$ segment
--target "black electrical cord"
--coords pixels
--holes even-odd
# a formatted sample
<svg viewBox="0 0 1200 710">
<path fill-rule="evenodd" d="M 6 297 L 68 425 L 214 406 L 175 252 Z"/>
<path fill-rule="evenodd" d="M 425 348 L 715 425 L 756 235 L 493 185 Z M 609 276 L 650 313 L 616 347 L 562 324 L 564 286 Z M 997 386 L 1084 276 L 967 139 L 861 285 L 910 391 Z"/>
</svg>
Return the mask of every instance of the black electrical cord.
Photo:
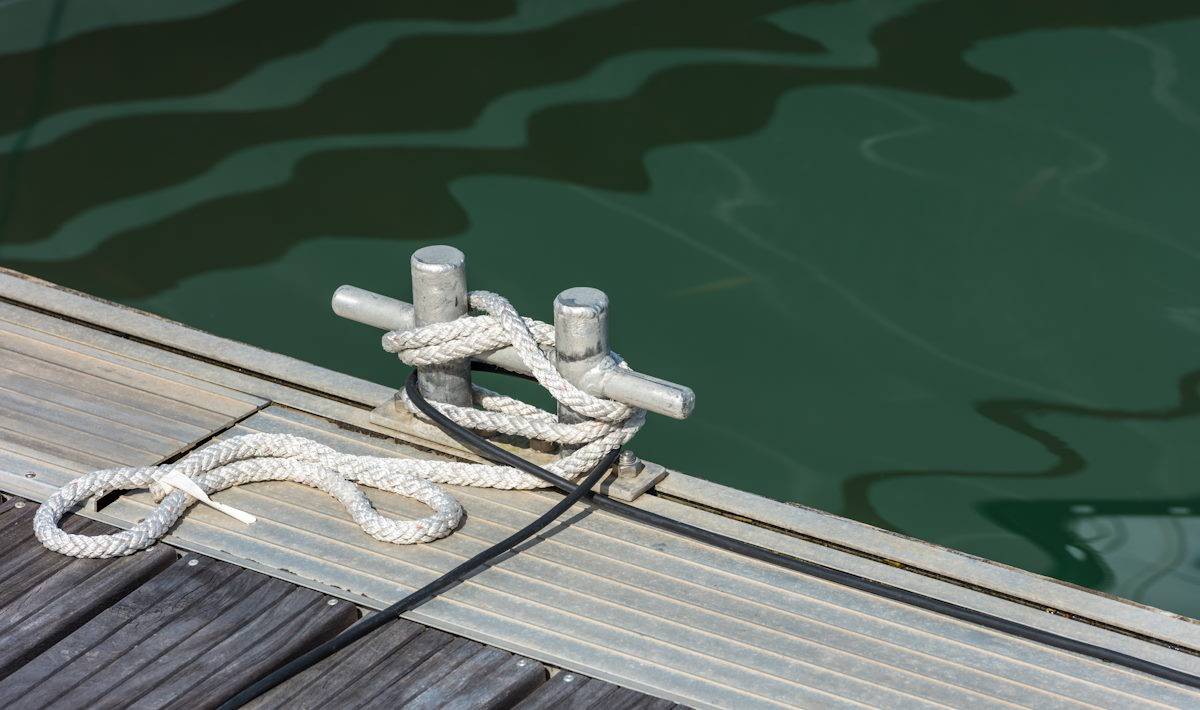
<svg viewBox="0 0 1200 710">
<path fill-rule="evenodd" d="M 1200 688 L 1200 677 L 1124 653 L 1085 642 L 915 592 L 896 587 L 840 570 L 792 557 L 635 507 L 597 493 L 590 493 L 586 496 L 598 507 L 609 510 L 632 520 L 673 532 L 709 545 L 860 591 L 1059 649 L 1083 655 L 1195 688 Z M 406 383 L 407 394 L 420 411 L 451 437 L 483 457 L 496 463 L 511 466 L 547 481 L 564 491 L 575 491 L 575 485 L 499 447 L 449 419 L 426 401 L 418 390 L 414 371 Z M 473 369 L 504 374 L 511 374 L 504 370 L 472 363 Z"/>
<path fill-rule="evenodd" d="M 278 685 L 362 638 L 411 609 L 436 596 L 494 558 L 512 549 L 540 531 L 560 516 L 582 497 L 588 494 L 592 488 L 611 467 L 620 451 L 614 449 L 577 485 L 567 482 L 571 489 L 568 495 L 532 522 L 503 540 L 477 554 L 433 581 L 376 614 L 362 620 L 340 634 L 268 674 L 221 704 L 218 710 L 235 710 Z M 409 377 L 410 384 L 415 383 L 415 377 Z"/>
</svg>

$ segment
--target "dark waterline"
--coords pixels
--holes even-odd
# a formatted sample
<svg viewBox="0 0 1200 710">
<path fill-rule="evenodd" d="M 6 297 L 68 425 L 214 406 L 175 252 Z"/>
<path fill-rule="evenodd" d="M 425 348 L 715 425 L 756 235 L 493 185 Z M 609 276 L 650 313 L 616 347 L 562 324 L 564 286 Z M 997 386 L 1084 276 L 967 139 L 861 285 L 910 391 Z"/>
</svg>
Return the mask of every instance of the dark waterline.
<svg viewBox="0 0 1200 710">
<path fill-rule="evenodd" d="M 547 319 L 554 294 L 570 285 L 595 285 L 611 295 L 613 345 L 639 369 L 690 384 L 698 394 L 697 414 L 685 424 L 654 418 L 634 443 L 639 453 L 687 472 L 776 498 L 801 502 L 963 550 L 1193 616 L 1200 616 L 1199 286 L 1200 4 L 1174 1 L 620 2 L 346 3 L 287 7 L 251 0 L 75 3 L 29 0 L 0 8 L 0 264 L 352 374 L 400 386 L 404 369 L 378 348 L 378 333 L 332 317 L 328 297 L 341 282 L 408 297 L 407 255 L 420 246 L 445 241 L 467 252 L 471 286 L 503 292 L 527 315 Z"/>
</svg>

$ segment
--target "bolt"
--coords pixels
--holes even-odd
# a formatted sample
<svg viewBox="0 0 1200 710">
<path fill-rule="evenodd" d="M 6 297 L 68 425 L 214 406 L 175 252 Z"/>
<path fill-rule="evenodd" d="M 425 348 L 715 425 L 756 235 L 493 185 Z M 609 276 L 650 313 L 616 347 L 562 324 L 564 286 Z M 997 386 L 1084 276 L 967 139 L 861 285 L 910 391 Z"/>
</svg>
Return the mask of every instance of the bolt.
<svg viewBox="0 0 1200 710">
<path fill-rule="evenodd" d="M 528 665 L 528 661 L 525 659 L 521 659 L 516 663 L 517 667 L 524 667 Z"/>
<path fill-rule="evenodd" d="M 568 673 L 563 676 L 563 682 L 568 683 L 572 682 L 576 679 L 574 675 Z"/>
<path fill-rule="evenodd" d="M 32 472 L 28 472 L 23 475 L 27 478 L 31 479 L 36 477 L 36 474 Z"/>
<path fill-rule="evenodd" d="M 334 598 L 332 598 L 327 601 L 327 605 L 330 606 L 334 606 L 338 604 L 338 600 Z"/>
<path fill-rule="evenodd" d="M 645 466 L 633 451 L 626 449 L 621 452 L 618 459 L 616 468 L 618 476 L 622 478 L 631 478 L 638 475 Z"/>
<path fill-rule="evenodd" d="M 14 503 L 14 507 L 19 509 L 25 507 L 25 503 L 22 501 L 18 501 Z"/>
<path fill-rule="evenodd" d="M 188 561 L 187 566 L 192 567 L 197 565 L 198 564 L 198 560 L 196 559 L 192 559 Z"/>
</svg>

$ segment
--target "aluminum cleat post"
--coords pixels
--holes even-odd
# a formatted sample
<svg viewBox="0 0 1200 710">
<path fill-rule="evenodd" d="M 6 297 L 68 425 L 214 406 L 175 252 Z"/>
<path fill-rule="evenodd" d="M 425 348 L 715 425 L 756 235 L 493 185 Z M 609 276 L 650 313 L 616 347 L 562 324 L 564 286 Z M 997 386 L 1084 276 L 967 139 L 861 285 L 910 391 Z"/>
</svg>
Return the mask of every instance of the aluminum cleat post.
<svg viewBox="0 0 1200 710">
<path fill-rule="evenodd" d="M 454 320 L 467 314 L 468 304 L 464 254 L 459 250 L 451 246 L 437 245 L 422 248 L 413 253 L 411 262 L 414 326 L 419 326 Z M 471 407 L 470 362 L 465 359 L 440 365 L 418 368 L 418 384 L 423 395 L 432 401 L 463 407 Z M 380 317 L 380 301 L 372 301 L 365 309 L 375 317 Z"/>
<path fill-rule="evenodd" d="M 610 354 L 608 335 L 608 299 L 605 293 L 594 288 L 576 287 L 564 291 L 557 296 L 554 302 L 555 351 L 554 362 L 559 373 L 577 387 L 584 390 L 602 388 L 602 383 L 620 371 Z M 597 488 L 598 492 L 630 502 L 652 487 L 667 474 L 662 466 L 642 464 L 630 450 L 621 455 L 625 465 L 616 467 L 617 476 L 604 480 Z M 587 419 L 560 403 L 558 407 L 559 422 L 576 423 Z M 578 447 L 562 446 L 562 456 L 568 455 Z"/>
<path fill-rule="evenodd" d="M 388 331 L 400 331 L 409 330 L 415 327 L 415 319 L 413 306 L 402 301 L 349 285 L 343 285 L 336 290 L 332 299 L 332 309 L 338 316 Z"/>
<path fill-rule="evenodd" d="M 553 309 L 555 336 L 555 367 L 570 382 L 578 387 L 588 374 L 602 367 L 609 358 L 608 327 L 608 299 L 605 293 L 594 288 L 578 287 L 564 290 L 555 298 Z M 565 423 L 577 423 L 588 419 L 559 403 L 558 408 L 559 421 Z"/>
<path fill-rule="evenodd" d="M 663 380 L 631 370 L 614 367 L 605 367 L 589 372 L 582 382 L 575 382 L 576 386 L 593 395 L 610 399 L 676 419 L 686 419 L 693 411 L 695 400 L 693 391 L 688 387 Z M 336 315 L 386 330 L 407 330 L 414 326 L 413 306 L 404 302 L 351 286 L 342 286 L 335 292 L 332 305 Z M 504 348 L 478 355 L 475 359 L 519 373 L 531 374 L 512 347 Z"/>
</svg>

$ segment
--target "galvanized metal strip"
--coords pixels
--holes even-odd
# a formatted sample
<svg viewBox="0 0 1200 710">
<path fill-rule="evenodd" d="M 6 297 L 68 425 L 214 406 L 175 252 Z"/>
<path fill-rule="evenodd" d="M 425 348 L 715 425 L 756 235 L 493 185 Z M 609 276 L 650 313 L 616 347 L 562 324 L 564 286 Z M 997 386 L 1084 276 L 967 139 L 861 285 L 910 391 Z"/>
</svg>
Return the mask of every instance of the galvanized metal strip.
<svg viewBox="0 0 1200 710">
<path fill-rule="evenodd" d="M 501 586 L 545 600 L 557 590 L 588 590 L 575 596 L 562 608 L 593 608 L 595 599 L 619 601 L 617 619 L 607 622 L 646 634 L 646 626 L 638 623 L 640 614 L 670 620 L 686 629 L 675 629 L 675 635 L 699 636 L 702 643 L 716 637 L 730 641 L 726 657 L 762 670 L 791 674 L 790 659 L 801 658 L 863 677 L 890 677 L 893 684 L 920 686 L 925 697 L 961 706 L 967 703 L 993 705 L 1000 699 L 1029 702 L 1032 693 L 1030 685 L 977 671 L 962 661 L 949 661 L 934 654 L 941 650 L 932 634 L 911 633 L 920 644 L 880 641 L 867 633 L 850 631 L 816 619 L 803 602 L 784 609 L 776 593 L 774 607 L 705 587 L 701 582 L 656 572 L 653 562 L 642 568 L 597 555 L 587 564 L 588 550 L 562 542 L 556 533 L 496 565 L 492 572 L 511 575 Z M 246 490 L 239 502 L 274 520 L 304 520 L 303 530 L 331 538 L 354 534 L 353 527 L 325 505 L 320 493 L 295 486 L 271 486 L 271 490 Z M 437 545 L 439 552 L 454 552 L 454 558 L 430 554 L 425 566 L 438 571 L 458 563 L 512 531 L 495 523 L 489 513 L 472 504 L 470 523 Z M 1014 662 L 1002 670 L 1009 678 L 1019 679 L 1038 668 L 1029 664 Z M 376 507 L 390 515 L 401 514 L 390 506 L 393 496 L 379 496 Z M 1063 697 L 1043 692 L 1043 700 L 1064 704 Z M 1112 694 L 1103 690 L 1092 701 L 1101 703 Z M 408 551 L 380 550 L 380 554 L 405 555 Z"/>
<path fill-rule="evenodd" d="M 200 331 L 144 312 L 73 291 L 0 266 L 0 296 L 105 328 L 125 333 L 143 340 L 161 344 L 175 351 L 187 352 L 276 379 L 320 390 L 336 397 L 374 406 L 386 399 L 394 389 L 330 370 L 290 357 Z M 377 337 L 365 335 L 363 342 L 378 345 Z"/>
<path fill-rule="evenodd" d="M 31 435 L 6 427 L 0 421 L 0 453 L 7 452 L 17 460 L 42 461 L 67 469 L 82 472 L 122 465 L 119 461 L 102 457 L 76 448 L 70 444 L 66 444 Z"/>
<path fill-rule="evenodd" d="M 1178 645 L 1200 650 L 1200 621 L 1124 599 L 1068 585 L 1056 580 L 954 550 L 900 535 L 859 522 L 805 506 L 783 503 L 674 471 L 656 487 L 661 493 L 725 511 L 817 539 L 828 540 L 844 548 L 859 550 L 866 555 L 884 558 L 973 586 L 1019 597 L 1043 607 L 1098 621 Z"/>
<path fill-rule="evenodd" d="M 841 569 L 1032 625 L 1143 657 L 1190 672 L 1200 672 L 1200 659 L 1175 652 L 1169 648 L 1083 624 L 987 594 L 845 553 L 839 550 L 742 524 L 656 498 L 647 498 L 641 507 L 658 507 L 659 511 L 675 517 L 684 517 L 702 526 L 716 524 L 724 531 L 822 564 Z M 337 437 L 327 442 L 347 452 L 380 455 L 414 455 L 394 451 L 386 442 L 348 434 L 321 420 L 284 409 L 270 408 L 246 422 L 247 426 L 273 432 L 296 431 L 313 438 Z M 686 557 L 685 551 L 714 554 L 712 548 L 609 516 L 593 516 L 574 527 L 580 530 L 596 530 L 593 539 L 584 545 L 602 552 L 614 547 L 621 549 L 620 540 L 636 540 L 645 545 L 664 546 L 677 554 L 669 559 Z M 549 505 L 526 493 L 461 489 L 456 494 L 469 505 L 471 500 L 498 501 L 527 513 L 507 522 L 514 529 L 525 524 Z M 717 553 L 713 563 L 727 564 L 741 559 L 726 553 Z M 488 509 L 488 519 L 504 515 L 500 510 Z M 734 574 L 744 574 L 744 569 L 735 563 Z M 623 549 L 614 558 L 630 554 Z"/>
<path fill-rule="evenodd" d="M 643 635 L 643 645 L 666 644 L 699 650 L 715 658 L 723 658 L 734 668 L 741 666 L 759 673 L 771 673 L 784 680 L 796 675 L 796 664 L 811 664 L 862 679 L 889 677 L 889 687 L 920 686 L 923 697 L 957 705 L 996 702 L 987 695 L 955 685 L 953 678 L 925 675 L 921 669 L 879 660 L 873 653 L 851 653 L 813 637 L 788 636 L 761 624 L 745 624 L 720 613 L 608 579 L 604 574 L 584 572 L 566 562 L 566 554 L 551 562 L 521 552 L 473 579 L 471 583 L 511 594 L 529 596 L 568 613 L 578 613 L 599 622 Z M 331 514 L 306 514 L 304 505 L 281 504 L 272 490 L 252 497 L 249 488 L 239 502 L 251 506 L 258 515 L 278 521 L 294 521 L 296 534 L 338 539 L 353 539 L 353 526 Z M 444 543 L 424 546 L 419 550 L 378 550 L 378 554 L 402 557 L 436 573 L 461 562 L 495 541 L 472 535 L 470 523 L 449 539 L 457 550 Z M 653 648 L 643 654 L 649 662 L 655 659 Z"/>
<path fill-rule="evenodd" d="M 103 440 L 109 445 L 140 454 L 145 453 L 152 454 L 161 450 L 177 450 L 182 441 L 134 426 L 101 413 L 83 410 L 67 405 L 60 404 L 39 395 L 28 395 L 0 385 L 0 409 L 29 420 L 31 430 L 38 431 L 39 420 L 79 432 L 83 441 L 89 441 L 93 438 Z"/>
<path fill-rule="evenodd" d="M 68 446 L 94 452 L 106 459 L 120 462 L 124 465 L 145 465 L 155 463 L 163 457 L 143 449 L 131 447 L 120 442 L 90 433 L 84 429 L 60 424 L 52 419 L 57 412 L 43 411 L 44 416 L 38 416 L 27 410 L 29 403 L 12 397 L 10 393 L 0 392 L 0 428 L 6 429 L 33 440 L 45 441 L 52 445 Z"/>
<path fill-rule="evenodd" d="M 214 425 L 227 420 L 227 416 L 149 391 L 6 349 L 0 345 L 0 382 L 12 389 L 31 394 L 35 391 L 49 400 L 84 408 L 111 408 L 132 419 L 137 418 L 143 426 L 186 440 L 213 429 Z"/>
<path fill-rule="evenodd" d="M 0 296 L 18 294 L 39 308 L 59 311 L 66 317 L 92 319 L 101 327 L 122 329 L 134 336 L 166 344 L 169 350 L 0 302 L 0 349 L 4 348 L 5 313 L 15 321 L 20 319 L 11 310 L 24 311 L 22 322 L 34 327 L 34 332 L 55 337 L 43 340 L 95 358 L 103 364 L 118 355 L 122 362 L 149 365 L 156 374 L 178 373 L 211 389 L 253 397 L 250 402 L 259 406 L 271 400 L 311 413 L 337 419 L 365 429 L 381 432 L 389 431 L 371 421 L 370 408 L 389 400 L 394 390 L 239 343 L 207 334 L 151 315 L 61 289 L 0 267 Z M 422 446 L 460 456 L 472 457 L 438 430 L 427 425 L 405 435 Z M 212 346 L 194 351 L 204 360 L 178 353 L 186 342 Z M 330 393 L 369 405 L 350 405 L 313 392 Z M 296 386 L 248 373 L 261 373 L 274 377 L 295 376 Z M 234 369 L 214 364 L 210 360 L 225 360 L 240 369 Z M 68 370 L 79 365 L 73 362 L 66 365 Z"/>
<path fill-rule="evenodd" d="M 294 552 L 290 555 L 284 550 L 289 535 L 302 534 L 302 539 L 292 541 L 299 547 L 324 560 L 338 559 L 342 563 L 334 567 L 341 567 L 341 573 L 345 575 L 346 567 L 376 571 L 370 579 L 362 580 L 362 587 L 356 584 L 352 586 L 352 591 L 359 591 L 375 597 L 390 600 L 397 592 L 398 583 L 379 578 L 378 572 L 383 570 L 394 579 L 412 580 L 400 588 L 404 588 L 421 583 L 440 571 L 461 560 L 463 556 L 482 546 L 490 537 L 504 533 L 506 529 L 498 529 L 486 533 L 475 541 L 470 539 L 477 534 L 469 525 L 460 532 L 464 539 L 453 544 L 465 546 L 460 553 L 447 558 L 448 549 L 435 550 L 436 545 L 414 551 L 404 550 L 405 561 L 380 559 L 396 552 L 387 546 L 366 539 L 344 519 L 338 521 L 336 513 L 331 507 L 329 512 L 304 519 L 304 527 L 310 529 L 311 535 L 296 529 L 292 525 L 284 524 L 264 535 L 261 529 L 258 535 L 258 542 L 272 543 L 278 558 L 278 564 L 294 571 L 298 570 L 297 565 L 303 566 L 303 560 L 296 560 Z M 518 566 L 518 571 L 506 570 L 514 576 L 500 582 L 484 579 L 487 575 L 495 576 L 501 569 L 493 570 L 485 575 L 479 575 L 477 585 L 486 585 L 483 592 L 476 591 L 473 584 L 464 585 L 452 594 L 451 598 L 460 599 L 459 594 L 485 594 L 487 598 L 480 600 L 492 609 L 506 608 L 494 595 L 498 591 L 503 592 L 501 600 L 508 599 L 508 603 L 513 604 L 512 599 L 530 594 L 540 595 L 542 606 L 537 608 L 537 613 L 546 614 L 545 605 L 549 603 L 562 614 L 567 614 L 567 618 L 572 618 L 569 611 L 580 605 L 596 604 L 595 598 L 589 601 L 586 593 L 581 600 L 578 594 L 556 591 L 553 582 L 548 590 L 542 579 L 533 584 L 527 583 L 529 569 L 523 569 Z M 237 492 L 232 491 L 221 494 L 235 504 L 268 517 L 272 516 L 286 520 L 297 514 L 302 514 L 302 506 L 288 511 L 279 503 L 271 502 L 271 498 L 254 500 L 258 497 L 250 493 L 255 488 L 264 488 L 264 486 L 253 486 Z M 639 644 L 646 644 L 645 628 L 635 632 L 629 625 L 628 620 L 624 620 L 609 606 L 600 603 L 602 614 L 591 622 L 606 629 L 605 633 L 619 633 L 622 626 L 627 628 L 626 633 L 635 633 Z M 1087 692 L 1088 686 L 1074 682 L 1056 690 L 1068 692 L 1067 697 L 1082 697 L 1096 704 L 1104 705 L 1121 696 L 1097 687 L 1091 692 Z M 286 420 L 268 412 L 257 415 L 246 422 L 249 428 L 277 428 L 281 423 L 286 425 Z M 589 515 L 586 519 L 550 538 L 550 541 L 566 540 L 568 535 L 575 534 L 593 524 L 602 517 Z M 562 578 L 554 580 L 561 587 L 591 590 L 596 584 L 596 578 L 590 577 L 591 571 L 580 575 L 577 585 L 562 584 L 568 580 Z M 830 592 L 817 589 L 814 595 L 802 604 L 797 601 L 783 602 L 775 601 L 796 608 L 810 607 L 822 597 L 830 599 Z M 589 538 L 580 544 L 587 545 L 596 544 L 592 538 L 613 540 L 613 530 L 603 529 L 589 534 Z M 214 525 L 223 525 L 218 516 L 209 516 L 207 511 L 195 510 L 188 515 L 187 521 L 197 521 L 202 518 L 209 517 Z M 665 638 L 680 631 L 677 625 L 662 625 L 650 635 Z M 737 570 L 741 574 L 725 573 L 725 585 L 737 585 L 739 581 L 738 577 L 742 577 L 741 584 L 745 585 L 744 570 Z M 1051 679 L 1065 679 L 1070 680 L 1072 675 L 1078 673 L 1079 669 L 1067 667 L 1064 673 L 1051 674 Z M 502 497 L 520 500 L 527 502 L 540 497 L 517 493 L 508 493 Z M 262 550 L 255 550 L 249 557 L 270 563 L 271 553 L 264 555 Z M 504 493 L 496 491 L 463 491 L 467 493 L 481 497 Z M 909 625 L 918 629 L 927 622 L 917 612 L 915 621 L 910 621 Z M 340 433 L 335 444 L 344 444 L 343 439 L 358 439 L 350 434 Z M 660 608 L 647 613 L 669 616 L 673 613 L 667 609 Z M 524 623 L 536 626 L 541 622 L 541 618 L 526 618 Z M 183 536 L 187 532 L 188 522 L 180 525 L 177 535 Z M 579 559 L 575 558 L 564 564 L 573 569 L 579 564 Z M 696 659 L 686 659 L 686 669 L 695 668 Z M 1122 704 L 1136 700 L 1136 696 L 1126 696 L 1117 704 Z M 724 655 L 736 654 L 744 649 L 735 645 L 732 650 Z M 1008 655 L 1020 657 L 1022 649 L 1018 648 L 1016 652 L 1010 650 Z M 660 545 L 659 541 L 652 536 L 647 544 Z M 227 537 L 218 544 L 224 545 L 227 550 L 230 541 Z M 716 678 L 721 678 L 718 668 L 709 669 L 710 673 L 717 672 Z M 680 549 L 668 548 L 667 553 L 679 553 Z M 314 432 L 303 429 L 299 432 L 311 436 Z M 1118 689 L 1124 683 L 1118 676 L 1116 685 Z M 671 554 L 662 555 L 666 560 L 674 559 Z M 318 579 L 329 580 L 334 578 L 317 575 Z M 1036 669 L 1027 668 L 1026 673 L 1037 673 Z M 903 704 L 901 697 L 891 699 L 895 702 Z M 632 614 L 633 618 L 645 620 L 640 615 Z M 345 580 L 335 582 L 340 586 L 345 586 Z M 881 676 L 894 675 L 890 673 L 876 673 Z M 295 488 L 279 484 L 278 488 Z M 521 520 L 514 520 L 512 525 L 520 524 Z M 682 581 L 692 575 L 680 576 Z M 257 426 L 263 422 L 267 422 L 268 426 Z M 533 564 L 529 562 L 520 562 L 521 565 Z M 783 592 L 773 591 L 778 597 Z M 369 442 L 362 445 L 373 448 Z M 533 500 L 530 505 L 537 505 L 537 501 Z M 451 543 L 456 539 L 452 538 L 445 543 Z M 492 590 L 499 583 L 501 588 Z M 292 412 L 290 418 L 298 418 Z M 437 620 L 445 624 L 445 618 Z M 539 551 L 530 549 L 531 554 Z M 340 539 L 347 542 L 336 543 Z M 495 515 L 487 514 L 489 519 Z M 1088 668 L 1083 669 L 1086 676 Z M 517 622 L 522 622 L 518 615 Z M 839 597 L 838 604 L 843 603 Z M 507 585 L 518 585 L 513 588 Z M 881 655 L 886 658 L 886 652 Z M 547 505 L 544 501 L 541 506 Z M 514 564 L 519 557 L 513 560 Z M 637 528 L 643 526 L 631 526 Z"/>
<path fill-rule="evenodd" d="M 157 349 L 147 348 L 146 358 L 140 359 L 116 350 L 108 350 L 103 346 L 112 340 L 124 340 L 99 331 L 0 302 L 0 343 L 4 348 L 85 372 L 104 375 L 113 374 L 113 368 L 121 368 L 128 379 L 130 370 L 155 383 L 147 391 L 155 392 L 164 390 L 181 395 L 181 400 L 222 414 L 236 414 L 248 406 L 260 406 L 265 403 L 261 398 L 199 379 L 172 369 L 166 361 L 169 354 Z"/>
<path fill-rule="evenodd" d="M 36 458 L 27 454 L 15 453 L 0 448 L 0 492 L 18 495 L 31 500 L 42 501 L 56 489 L 70 482 L 76 475 L 68 468 Z"/>
</svg>

